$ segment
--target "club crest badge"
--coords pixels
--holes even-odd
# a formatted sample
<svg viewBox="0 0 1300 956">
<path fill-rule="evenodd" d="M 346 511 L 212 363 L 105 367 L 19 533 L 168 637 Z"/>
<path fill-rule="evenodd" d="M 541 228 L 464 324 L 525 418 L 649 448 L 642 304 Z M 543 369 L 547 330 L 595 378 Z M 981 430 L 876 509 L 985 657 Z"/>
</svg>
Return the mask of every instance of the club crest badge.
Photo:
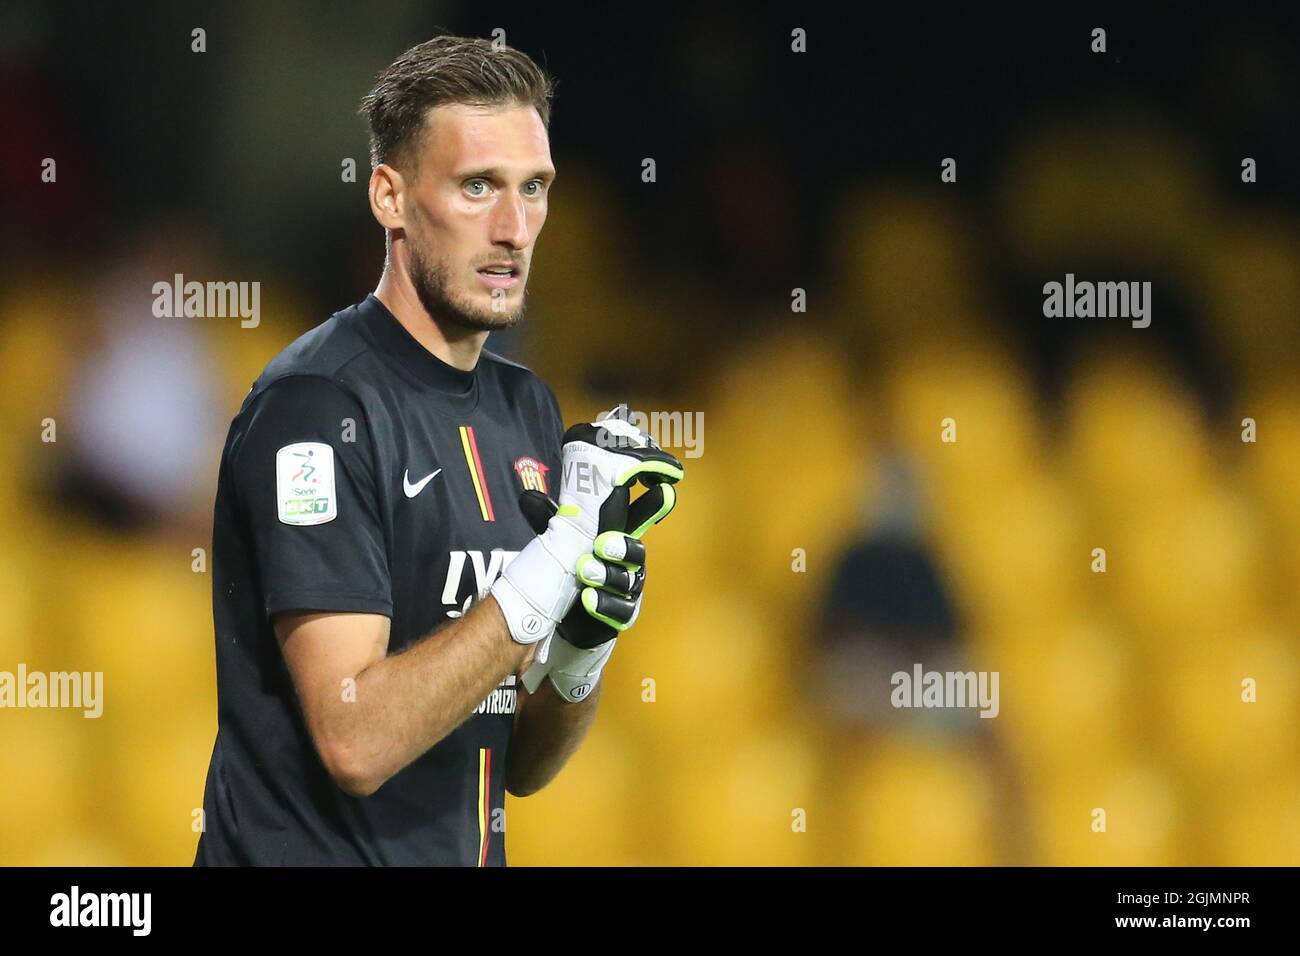
<svg viewBox="0 0 1300 956">
<path fill-rule="evenodd" d="M 516 460 L 513 467 L 520 479 L 524 490 L 537 490 L 544 494 L 548 493 L 546 477 L 548 466 L 534 458 L 529 456 L 525 456 Z"/>
</svg>

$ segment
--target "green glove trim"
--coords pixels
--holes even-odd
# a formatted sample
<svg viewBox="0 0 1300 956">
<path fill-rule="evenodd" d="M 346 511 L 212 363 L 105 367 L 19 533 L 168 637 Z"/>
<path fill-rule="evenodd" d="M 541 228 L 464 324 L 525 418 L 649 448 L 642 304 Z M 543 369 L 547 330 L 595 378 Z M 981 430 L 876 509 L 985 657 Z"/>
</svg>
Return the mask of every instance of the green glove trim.
<svg viewBox="0 0 1300 956">
<path fill-rule="evenodd" d="M 641 539 L 648 529 L 668 515 L 674 509 L 676 502 L 676 493 L 673 485 L 665 483 L 660 486 L 662 490 L 663 502 L 660 508 L 637 527 L 627 532 L 632 537 Z"/>
</svg>

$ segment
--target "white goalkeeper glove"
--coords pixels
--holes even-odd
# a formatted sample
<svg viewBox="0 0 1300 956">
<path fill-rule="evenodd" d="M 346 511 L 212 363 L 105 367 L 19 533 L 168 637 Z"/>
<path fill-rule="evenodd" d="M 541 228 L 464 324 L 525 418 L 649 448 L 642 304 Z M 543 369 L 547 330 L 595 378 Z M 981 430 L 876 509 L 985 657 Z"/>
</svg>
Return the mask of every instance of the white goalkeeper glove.
<svg viewBox="0 0 1300 956">
<path fill-rule="evenodd" d="M 580 589 L 576 574 L 580 558 L 591 553 L 605 514 L 607 528 L 627 511 L 628 487 L 639 478 L 647 487 L 679 480 L 684 473 L 680 464 L 622 418 L 604 418 L 571 427 L 564 436 L 560 497 L 538 534 L 506 567 L 490 588 L 507 622 L 513 640 L 521 644 L 541 643 L 534 661 L 545 664 L 554 630 L 574 605 Z M 550 510 L 553 503 L 539 492 L 525 491 L 520 502 L 537 530 L 538 496 Z"/>
<path fill-rule="evenodd" d="M 591 550 L 578 561 L 578 583 L 584 586 L 579 599 L 558 626 L 547 656 L 540 656 L 522 677 L 527 692 L 533 693 L 547 675 L 563 699 L 573 704 L 587 697 L 594 688 L 620 634 L 632 626 L 639 616 L 645 580 L 645 546 L 641 539 L 648 529 L 668 515 L 676 505 L 675 484 L 685 473 L 674 458 L 675 469 L 640 479 L 649 489 L 630 503 L 631 479 L 614 489 L 601 509 L 601 522 Z M 556 506 L 540 493 L 531 491 L 531 501 L 520 500 L 535 527 L 543 527 Z M 634 440 L 646 447 L 657 447 L 649 437 L 638 431 Z"/>
</svg>

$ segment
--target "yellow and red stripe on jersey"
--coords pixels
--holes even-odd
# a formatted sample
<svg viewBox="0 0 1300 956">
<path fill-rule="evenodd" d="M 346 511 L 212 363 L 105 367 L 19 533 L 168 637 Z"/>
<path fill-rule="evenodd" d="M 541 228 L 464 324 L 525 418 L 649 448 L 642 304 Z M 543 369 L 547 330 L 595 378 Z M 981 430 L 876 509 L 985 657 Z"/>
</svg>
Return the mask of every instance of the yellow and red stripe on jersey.
<svg viewBox="0 0 1300 956">
<path fill-rule="evenodd" d="M 462 445 L 484 521 L 494 521 L 495 518 L 486 476 L 483 469 L 473 427 L 462 425 L 459 429 Z"/>
<path fill-rule="evenodd" d="M 492 752 L 490 748 L 480 748 L 479 753 L 478 807 L 478 818 L 480 839 L 479 843 L 478 866 L 485 867 L 487 863 L 491 822 L 490 818 L 491 812 L 490 802 L 491 798 L 491 756 Z"/>
</svg>

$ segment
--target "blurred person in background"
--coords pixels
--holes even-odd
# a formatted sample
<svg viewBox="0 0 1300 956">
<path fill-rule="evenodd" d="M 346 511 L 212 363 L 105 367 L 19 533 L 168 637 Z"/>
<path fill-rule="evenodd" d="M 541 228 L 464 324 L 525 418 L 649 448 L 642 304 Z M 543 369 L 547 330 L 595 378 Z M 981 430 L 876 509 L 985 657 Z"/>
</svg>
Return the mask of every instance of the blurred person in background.
<svg viewBox="0 0 1300 956">
<path fill-rule="evenodd" d="M 143 230 L 121 262 L 98 280 L 99 289 L 86 300 L 94 304 L 89 334 L 77 335 L 72 344 L 83 353 L 70 386 L 68 417 L 72 453 L 58 479 L 63 501 L 112 527 L 124 530 L 171 529 L 193 534 L 206 531 L 206 509 L 197 506 L 212 490 L 204 481 L 196 481 L 220 441 L 217 371 L 202 328 L 194 322 L 158 321 L 151 311 L 154 280 L 182 271 L 203 272 L 211 259 L 199 231 L 180 221 Z"/>
<path fill-rule="evenodd" d="M 900 671 L 910 674 L 914 663 L 922 661 L 928 670 L 957 670 L 961 659 L 960 628 L 950 594 L 937 565 L 919 534 L 919 512 L 923 505 L 916 472 L 900 454 L 882 459 L 880 502 L 865 533 L 842 554 L 832 574 L 822 611 L 824 642 L 818 675 L 824 692 L 819 696 L 828 717 L 854 732 L 888 728 L 899 716 L 890 703 L 890 677 Z M 968 723 L 960 710 L 929 711 L 936 732 L 951 732 Z"/>
<path fill-rule="evenodd" d="M 886 450 L 881 456 L 875 509 L 863 533 L 842 554 L 832 572 L 821 613 L 823 642 L 815 668 L 818 714 L 826 721 L 840 758 L 831 761 L 834 767 L 868 753 L 891 738 L 913 748 L 923 739 L 954 751 L 973 750 L 994 795 L 994 812 L 1000 816 L 998 851 L 1003 865 L 1026 862 L 1019 824 L 1022 797 L 1015 769 L 990 717 L 997 717 L 996 692 L 993 707 L 961 706 L 915 707 L 912 686 L 918 665 L 923 673 L 972 673 L 959 613 L 945 575 L 922 534 L 925 492 L 919 471 L 902 452 Z"/>
</svg>

